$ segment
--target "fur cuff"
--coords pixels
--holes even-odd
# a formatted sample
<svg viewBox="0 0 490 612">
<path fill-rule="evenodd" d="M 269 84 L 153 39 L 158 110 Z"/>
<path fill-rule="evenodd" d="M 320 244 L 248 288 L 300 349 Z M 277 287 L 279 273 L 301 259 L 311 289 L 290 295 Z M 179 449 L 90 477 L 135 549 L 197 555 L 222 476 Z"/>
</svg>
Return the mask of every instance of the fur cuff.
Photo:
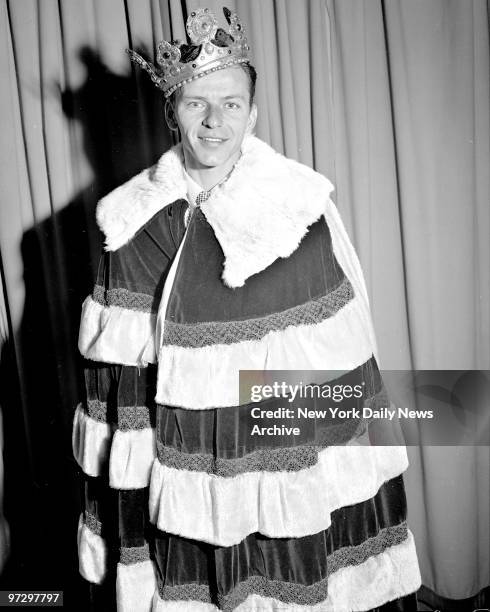
<svg viewBox="0 0 490 612">
<path fill-rule="evenodd" d="M 83 521 L 83 515 L 81 515 L 79 520 L 78 531 L 78 545 L 79 571 L 82 577 L 91 583 L 99 584 L 103 581 L 106 574 L 107 554 L 107 548 L 104 539 L 99 535 L 93 532 Z"/>
<path fill-rule="evenodd" d="M 116 592 L 118 612 L 152 612 L 153 606 L 153 598 L 157 587 L 157 583 L 154 566 L 152 560 L 147 560 L 142 562 L 128 565 L 119 563 L 117 567 Z"/>
<path fill-rule="evenodd" d="M 87 476 L 95 477 L 100 476 L 108 459 L 110 450 L 112 435 L 112 430 L 110 425 L 96 420 L 90 417 L 86 412 L 80 403 L 75 412 L 72 431 L 72 446 L 73 454 L 77 462 Z"/>
<path fill-rule="evenodd" d="M 87 359 L 102 362 L 145 367 L 150 363 L 154 363 L 156 359 L 154 338 L 156 321 L 156 315 L 151 313 L 135 311 L 117 306 L 103 306 L 88 296 L 83 303 L 78 343 L 79 352 Z"/>
</svg>

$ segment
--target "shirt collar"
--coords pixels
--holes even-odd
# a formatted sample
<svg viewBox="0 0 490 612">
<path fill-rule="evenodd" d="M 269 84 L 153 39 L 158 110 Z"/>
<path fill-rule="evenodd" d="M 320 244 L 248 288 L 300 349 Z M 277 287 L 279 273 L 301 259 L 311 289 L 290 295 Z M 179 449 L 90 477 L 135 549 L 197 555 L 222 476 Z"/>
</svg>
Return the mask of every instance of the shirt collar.
<svg viewBox="0 0 490 612">
<path fill-rule="evenodd" d="M 188 173 L 184 168 L 184 178 L 186 182 L 187 188 L 187 193 L 189 201 L 190 206 L 193 207 L 195 206 L 196 198 L 203 190 L 202 186 L 197 183 Z"/>
<path fill-rule="evenodd" d="M 215 191 L 220 189 L 228 180 L 234 171 L 236 166 L 240 159 L 240 157 L 235 163 L 233 167 L 228 174 L 215 185 L 206 191 L 200 184 L 195 181 L 185 169 L 185 162 L 183 168 L 183 173 L 187 188 L 187 193 L 189 200 L 190 206 L 193 207 L 196 205 L 196 199 L 199 194 L 203 192 L 211 193 Z"/>
</svg>

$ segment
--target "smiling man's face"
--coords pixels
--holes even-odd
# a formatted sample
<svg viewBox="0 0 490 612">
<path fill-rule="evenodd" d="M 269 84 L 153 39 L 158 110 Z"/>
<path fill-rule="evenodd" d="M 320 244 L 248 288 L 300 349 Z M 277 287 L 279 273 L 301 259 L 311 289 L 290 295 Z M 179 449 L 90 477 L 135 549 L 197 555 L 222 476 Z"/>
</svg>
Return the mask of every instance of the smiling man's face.
<svg viewBox="0 0 490 612">
<path fill-rule="evenodd" d="M 240 155 L 241 144 L 246 133 L 254 127 L 256 119 L 256 109 L 255 104 L 250 105 L 249 79 L 244 70 L 236 66 L 219 70 L 189 83 L 184 84 L 176 100 L 174 108 L 174 118 L 180 130 L 187 169 L 196 171 L 211 170 L 218 180 L 225 176 L 233 167 Z"/>
</svg>

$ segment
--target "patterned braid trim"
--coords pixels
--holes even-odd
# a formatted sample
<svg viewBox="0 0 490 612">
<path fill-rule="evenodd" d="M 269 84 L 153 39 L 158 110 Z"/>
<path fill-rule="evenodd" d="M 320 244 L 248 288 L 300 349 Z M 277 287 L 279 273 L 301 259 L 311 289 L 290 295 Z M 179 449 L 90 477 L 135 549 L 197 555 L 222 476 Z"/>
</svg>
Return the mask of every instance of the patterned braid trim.
<svg viewBox="0 0 490 612">
<path fill-rule="evenodd" d="M 92 293 L 92 297 L 94 301 L 104 306 L 116 306 L 141 312 L 153 313 L 157 312 L 157 301 L 154 296 L 130 291 L 124 288 L 115 288 L 107 290 L 102 285 L 95 285 Z"/>
<path fill-rule="evenodd" d="M 87 528 L 95 534 L 100 536 L 102 532 L 102 523 L 98 520 L 96 516 L 84 510 L 84 517 L 83 521 Z"/>
<path fill-rule="evenodd" d="M 408 529 L 406 521 L 404 521 L 398 525 L 383 528 L 377 535 L 372 537 L 356 546 L 349 546 L 338 549 L 328 556 L 328 567 L 327 574 L 330 575 L 344 567 L 360 565 L 370 557 L 380 554 L 390 547 L 401 543 L 407 539 L 408 535 Z"/>
<path fill-rule="evenodd" d="M 338 426 L 330 427 L 317 443 L 313 445 L 303 445 L 292 447 L 266 448 L 253 451 L 244 456 L 230 459 L 218 458 L 211 454 L 191 453 L 184 453 L 172 447 L 164 446 L 161 441 L 157 439 L 157 455 L 161 464 L 172 468 L 191 471 L 203 472 L 225 478 L 233 477 L 239 474 L 250 472 L 265 471 L 270 472 L 297 471 L 314 466 L 318 460 L 318 452 L 327 446 L 344 444 L 362 435 L 368 427 L 369 420 L 365 419 L 358 421 L 347 421 Z"/>
<path fill-rule="evenodd" d="M 117 408 L 118 422 L 110 424 L 122 431 L 140 430 L 144 429 L 154 427 L 154 418 L 155 420 L 154 410 L 150 411 L 150 408 L 143 406 L 121 406 Z M 97 399 L 95 400 L 87 400 L 86 413 L 93 419 L 99 422 L 108 423 L 107 412 L 107 403 Z"/>
<path fill-rule="evenodd" d="M 107 423 L 107 403 L 96 399 L 93 400 L 87 400 L 87 414 L 93 419 L 100 422 Z"/>
<path fill-rule="evenodd" d="M 230 612 L 246 600 L 251 593 L 267 598 L 273 598 L 286 604 L 309 605 L 314 605 L 326 600 L 328 596 L 328 579 L 335 572 L 344 567 L 360 565 L 368 559 L 385 551 L 390 547 L 404 542 L 408 536 L 407 523 L 403 522 L 396 526 L 384 528 L 375 536 L 356 546 L 345 547 L 337 550 L 327 557 L 327 576 L 314 584 L 306 585 L 276 580 L 270 580 L 263 576 L 252 576 L 237 585 L 232 591 L 225 595 L 219 593 L 217 598 L 219 609 Z M 159 594 L 161 599 L 169 601 L 188 600 L 210 603 L 212 599 L 209 586 L 204 584 L 187 584 L 172 586 L 164 586 L 159 583 Z"/>
<path fill-rule="evenodd" d="M 164 326 L 162 345 L 171 345 L 189 348 L 198 348 L 218 344 L 232 344 L 249 340 L 260 340 L 269 332 L 283 330 L 290 326 L 311 325 L 319 323 L 335 314 L 355 296 L 352 286 L 348 280 L 344 279 L 338 287 L 326 295 L 280 312 L 261 317 L 237 321 L 209 322 L 188 324 L 176 323 L 166 320 Z"/>
<path fill-rule="evenodd" d="M 363 435 L 368 428 L 371 419 L 349 419 L 338 425 L 328 427 L 314 444 L 308 444 L 291 447 L 266 448 L 253 451 L 241 457 L 226 459 L 203 453 L 185 453 L 173 447 L 166 446 L 157 438 L 157 456 L 161 464 L 171 468 L 190 471 L 203 472 L 225 478 L 233 477 L 243 473 L 262 471 L 272 472 L 287 471 L 292 472 L 311 467 L 318 462 L 318 452 L 329 446 L 343 445 Z M 385 406 L 377 397 L 385 397 L 383 390 L 365 402 L 367 406 L 372 406 L 376 401 Z"/>
<path fill-rule="evenodd" d="M 127 565 L 133 564 L 149 560 L 150 558 L 149 548 L 148 543 L 144 545 L 139 547 L 121 547 L 120 552 L 120 563 Z"/>
<path fill-rule="evenodd" d="M 196 601 L 210 603 L 212 602 L 209 585 L 203 584 L 187 584 L 171 586 L 164 586 L 159 583 L 159 592 L 160 598 L 166 601 L 180 601 L 178 600 Z"/>
<path fill-rule="evenodd" d="M 177 469 L 193 471 L 204 472 L 226 478 L 247 472 L 266 471 L 270 472 L 285 471 L 297 471 L 306 467 L 310 467 L 316 464 L 318 459 L 317 446 L 301 446 L 290 448 L 263 449 L 254 451 L 243 457 L 228 459 L 217 458 L 210 454 L 183 453 L 171 447 L 167 447 L 157 440 L 157 452 L 159 461 L 165 466 Z"/>
<path fill-rule="evenodd" d="M 134 407 L 130 406 L 128 407 L 118 407 L 118 427 L 121 431 L 140 430 L 152 427 L 152 416 L 148 407 L 144 406 L 138 406 Z"/>
</svg>

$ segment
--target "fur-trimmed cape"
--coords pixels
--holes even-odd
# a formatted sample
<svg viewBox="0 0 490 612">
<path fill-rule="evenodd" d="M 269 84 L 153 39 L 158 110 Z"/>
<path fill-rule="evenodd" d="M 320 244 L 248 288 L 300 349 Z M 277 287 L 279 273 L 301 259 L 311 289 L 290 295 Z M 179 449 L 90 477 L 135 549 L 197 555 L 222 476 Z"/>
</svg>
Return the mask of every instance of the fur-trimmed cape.
<svg viewBox="0 0 490 612">
<path fill-rule="evenodd" d="M 226 183 L 185 222 L 187 190 L 180 146 L 166 153 L 159 162 L 107 196 L 98 206 L 98 221 L 105 234 L 107 251 L 94 291 L 84 304 L 79 347 L 90 364 L 86 373 L 87 401 L 78 407 L 74 420 L 73 447 L 76 460 L 92 481 L 101 476 L 119 495 L 118 517 L 100 501 L 86 494 L 86 507 L 79 526 L 80 571 L 87 580 L 102 583 L 118 554 L 116 591 L 119 611 L 204 610 L 232 609 L 237 610 L 366 610 L 415 592 L 421 581 L 413 538 L 406 524 L 406 503 L 401 475 L 407 466 L 406 450 L 396 446 L 369 446 L 363 422 L 309 424 L 293 439 L 255 434 L 248 399 L 240 395 L 239 370 L 296 372 L 306 382 L 304 372 L 319 373 L 321 384 L 365 383 L 360 404 L 386 401 L 378 369 L 366 291 L 360 266 L 331 197 L 332 183 L 312 170 L 280 155 L 258 139 L 249 136 L 242 146 L 242 156 Z M 105 522 L 115 520 L 121 541 L 105 540 Z M 265 397 L 258 407 L 271 409 L 284 403 L 279 397 L 273 407 Z M 168 546 L 155 542 L 156 532 L 164 533 Z M 287 583 L 281 569 L 288 566 Z"/>
<path fill-rule="evenodd" d="M 325 211 L 325 206 L 334 187 L 328 179 L 304 165 L 281 155 L 256 137 L 247 136 L 242 146 L 242 155 L 230 177 L 201 207 L 224 252 L 223 282 L 230 287 L 242 286 L 248 277 L 266 268 L 279 257 L 286 258 L 297 248 L 309 226 L 320 218 Z M 115 251 L 130 240 L 138 230 L 162 208 L 180 198 L 185 199 L 187 187 L 184 175 L 182 145 L 177 145 L 163 155 L 153 167 L 142 172 L 101 200 L 97 209 L 97 221 L 106 238 L 106 250 Z"/>
</svg>

